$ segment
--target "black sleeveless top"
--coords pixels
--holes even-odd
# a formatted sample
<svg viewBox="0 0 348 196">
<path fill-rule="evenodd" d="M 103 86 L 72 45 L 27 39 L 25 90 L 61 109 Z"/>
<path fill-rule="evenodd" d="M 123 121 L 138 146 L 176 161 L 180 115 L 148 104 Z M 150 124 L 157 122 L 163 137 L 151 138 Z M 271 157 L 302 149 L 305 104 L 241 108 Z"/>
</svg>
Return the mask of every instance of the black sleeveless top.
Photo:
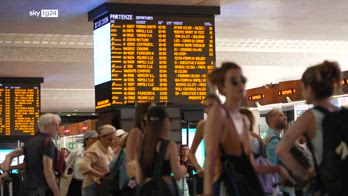
<svg viewBox="0 0 348 196">
<path fill-rule="evenodd" d="M 169 160 L 164 160 L 163 162 L 163 166 L 161 174 L 161 176 L 169 176 L 171 175 L 171 171 L 170 162 Z M 143 173 L 145 173 L 145 177 L 148 178 L 148 177 L 152 177 L 153 173 L 155 168 L 151 168 L 151 170 L 148 170 Z M 158 156 L 158 153 L 157 154 Z"/>
<path fill-rule="evenodd" d="M 241 146 L 242 150 L 242 154 L 238 156 L 234 155 L 230 155 L 226 153 L 220 144 L 220 149 L 222 153 L 223 168 L 223 172 L 221 176 L 220 175 L 220 180 L 224 182 L 227 191 L 229 195 L 252 196 L 263 196 L 264 192 L 256 173 L 249 159 L 245 153 L 242 144 Z"/>
<path fill-rule="evenodd" d="M 170 176 L 172 172 L 171 170 L 170 161 L 165 159 L 163 161 L 163 165 L 162 170 L 160 175 L 163 176 Z M 154 176 L 153 175 L 156 160 L 159 155 L 159 152 L 156 152 L 156 155 L 154 159 L 153 168 L 150 169 L 146 171 L 144 171 L 144 174 L 146 178 Z"/>
</svg>

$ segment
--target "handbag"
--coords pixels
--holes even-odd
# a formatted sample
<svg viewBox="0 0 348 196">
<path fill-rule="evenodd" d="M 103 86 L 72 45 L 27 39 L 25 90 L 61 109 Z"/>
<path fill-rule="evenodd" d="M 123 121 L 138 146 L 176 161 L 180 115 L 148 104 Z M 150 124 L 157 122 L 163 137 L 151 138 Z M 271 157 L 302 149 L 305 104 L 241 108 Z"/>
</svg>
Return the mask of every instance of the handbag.
<svg viewBox="0 0 348 196">
<path fill-rule="evenodd" d="M 62 196 L 66 196 L 68 194 L 69 188 L 73 178 L 73 172 L 68 172 L 68 171 L 73 168 L 69 168 L 62 176 L 60 180 L 60 195 Z"/>
<path fill-rule="evenodd" d="M 178 196 L 179 194 L 177 185 L 174 179 L 172 177 L 171 179 L 172 183 L 171 185 L 167 184 L 163 178 L 160 175 L 162 171 L 163 163 L 165 154 L 169 141 L 167 140 L 162 140 L 160 146 L 159 154 L 156 159 L 155 166 L 155 168 L 153 172 L 152 178 L 141 185 L 137 191 L 137 196 Z M 172 187 L 174 190 L 174 194 L 171 190 L 169 186 L 174 186 Z"/>
<path fill-rule="evenodd" d="M 101 178 L 101 184 L 97 185 L 98 192 L 98 196 L 105 196 L 114 195 L 121 190 L 119 186 L 119 172 L 120 174 L 119 168 L 121 157 L 123 152 L 123 148 L 121 148 L 120 153 L 117 158 L 115 163 L 110 172 L 105 176 Z"/>
</svg>

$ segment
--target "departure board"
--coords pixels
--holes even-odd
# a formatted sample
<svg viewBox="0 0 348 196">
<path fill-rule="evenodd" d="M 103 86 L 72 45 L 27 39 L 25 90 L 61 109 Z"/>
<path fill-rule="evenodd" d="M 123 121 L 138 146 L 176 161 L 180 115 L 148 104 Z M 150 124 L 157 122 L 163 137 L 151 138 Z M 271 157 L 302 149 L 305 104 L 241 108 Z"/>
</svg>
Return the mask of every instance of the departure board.
<svg viewBox="0 0 348 196">
<path fill-rule="evenodd" d="M 214 16 L 177 16 L 143 15 L 116 13 L 112 13 L 99 20 L 94 22 L 95 32 L 94 36 L 95 44 L 95 73 L 100 73 L 99 76 L 95 74 L 96 89 L 104 82 L 111 80 L 111 99 L 98 99 L 98 95 L 96 95 L 96 105 L 97 109 L 114 105 L 132 104 L 150 101 L 158 103 L 191 104 L 200 104 L 207 94 L 207 74 L 214 68 L 215 62 L 215 53 Z M 105 44 L 100 44 L 104 41 L 97 36 L 104 36 L 110 32 L 110 40 L 104 40 Z M 105 45 L 110 42 L 110 54 L 105 54 Z M 102 72 L 101 68 L 107 69 L 110 62 L 111 73 Z M 106 58 L 96 56 L 99 52 Z M 110 55 L 110 59 L 105 61 L 108 55 Z M 104 60 L 106 64 L 100 65 Z M 96 40 L 101 40 L 97 44 Z"/>
<path fill-rule="evenodd" d="M 37 123 L 40 113 L 40 83 L 35 84 L 33 83 L 28 84 L 22 83 L 5 83 L 1 81 L 3 79 L 0 79 L 0 136 L 30 136 L 34 135 L 37 129 Z"/>
</svg>

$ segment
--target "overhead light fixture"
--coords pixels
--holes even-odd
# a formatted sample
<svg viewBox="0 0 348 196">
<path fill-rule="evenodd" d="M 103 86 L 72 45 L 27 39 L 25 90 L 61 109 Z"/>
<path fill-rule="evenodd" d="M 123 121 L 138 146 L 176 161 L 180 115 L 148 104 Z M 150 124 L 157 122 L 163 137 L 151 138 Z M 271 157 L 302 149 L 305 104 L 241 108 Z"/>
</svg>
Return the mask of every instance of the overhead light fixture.
<svg viewBox="0 0 348 196">
<path fill-rule="evenodd" d="M 77 108 L 76 110 L 75 108 L 74 112 L 78 112 Z"/>
<path fill-rule="evenodd" d="M 67 116 L 71 116 L 71 114 L 67 114 Z"/>
</svg>

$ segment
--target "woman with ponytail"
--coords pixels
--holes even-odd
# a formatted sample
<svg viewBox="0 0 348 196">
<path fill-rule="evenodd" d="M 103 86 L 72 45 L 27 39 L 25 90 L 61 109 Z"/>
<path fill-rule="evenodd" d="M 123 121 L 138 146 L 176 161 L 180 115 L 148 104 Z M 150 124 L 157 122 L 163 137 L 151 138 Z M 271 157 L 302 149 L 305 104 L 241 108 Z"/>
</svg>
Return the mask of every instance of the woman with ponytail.
<svg viewBox="0 0 348 196">
<path fill-rule="evenodd" d="M 313 108 L 308 110 L 301 115 L 285 133 L 284 137 L 279 144 L 277 150 L 278 155 L 282 161 L 292 172 L 296 176 L 305 181 L 310 179 L 316 175 L 314 166 L 307 168 L 302 167 L 291 155 L 290 150 L 294 143 L 303 136 L 307 136 L 308 145 L 309 149 L 311 144 L 314 156 L 313 159 L 319 165 L 321 165 L 325 149 L 323 148 L 324 142 L 324 130 L 322 125 L 325 115 L 334 112 L 340 111 L 340 108 L 331 103 L 330 98 L 340 89 L 341 75 L 341 71 L 338 64 L 336 62 L 324 61 L 323 63 L 310 67 L 303 73 L 301 81 L 302 82 L 303 96 L 307 104 L 314 104 Z M 340 190 L 334 190 L 336 193 L 328 195 L 347 195 Z M 338 130 L 330 130 L 330 134 L 336 134 Z M 348 183 L 347 182 L 341 187 L 347 187 Z M 314 194 L 313 192 L 311 193 L 306 193 L 306 195 Z M 318 186 L 318 190 L 322 188 Z M 315 191 L 313 188 L 311 191 Z"/>
<path fill-rule="evenodd" d="M 139 168 L 137 171 L 137 181 L 141 184 L 150 180 L 153 175 L 155 169 L 156 159 L 159 159 L 160 153 L 161 144 L 168 143 L 165 150 L 161 173 L 159 174 L 166 183 L 171 191 L 172 195 L 176 195 L 177 189 L 175 181 L 170 177 L 173 172 L 174 179 L 178 180 L 183 178 L 187 171 L 186 167 L 179 164 L 177 147 L 174 141 L 170 140 L 170 130 L 171 130 L 169 117 L 165 109 L 159 106 L 155 106 L 150 108 L 146 116 L 147 121 L 144 132 L 144 137 L 142 142 L 139 160 Z"/>
</svg>

